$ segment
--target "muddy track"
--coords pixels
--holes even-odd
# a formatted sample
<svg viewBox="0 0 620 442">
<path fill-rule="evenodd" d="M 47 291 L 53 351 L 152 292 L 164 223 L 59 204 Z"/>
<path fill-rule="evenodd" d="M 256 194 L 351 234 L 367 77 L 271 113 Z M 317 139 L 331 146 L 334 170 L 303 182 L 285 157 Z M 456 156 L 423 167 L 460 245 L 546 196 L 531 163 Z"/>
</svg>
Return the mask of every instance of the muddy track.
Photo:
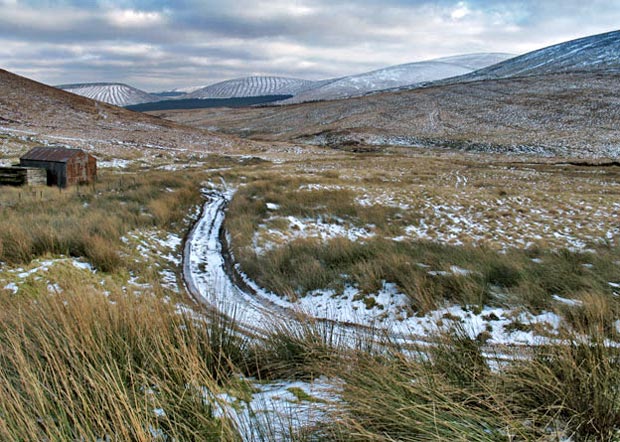
<svg viewBox="0 0 620 442">
<path fill-rule="evenodd" d="M 386 331 L 358 324 L 341 322 L 328 319 L 310 317 L 302 312 L 276 304 L 263 296 L 254 289 L 241 274 L 230 250 L 223 221 L 226 208 L 232 196 L 232 191 L 211 190 L 203 191 L 207 200 L 202 209 L 199 217 L 186 236 L 183 247 L 183 280 L 189 295 L 209 311 L 234 320 L 239 330 L 251 336 L 265 336 L 277 321 L 312 321 L 326 324 L 334 334 L 350 343 L 357 343 L 364 339 L 368 339 L 385 341 Z M 406 336 L 390 334 L 390 339 L 401 343 L 425 340 L 422 336 Z"/>
<path fill-rule="evenodd" d="M 183 280 L 190 296 L 209 311 L 222 317 L 233 320 L 239 332 L 250 337 L 266 337 L 278 322 L 312 322 L 325 324 L 327 329 L 343 343 L 353 348 L 374 343 L 384 348 L 390 343 L 397 345 L 401 349 L 418 348 L 422 345 L 432 344 L 433 340 L 428 336 L 396 333 L 359 324 L 311 317 L 295 309 L 276 304 L 259 293 L 240 271 L 231 251 L 224 225 L 225 210 L 234 192 L 230 190 L 209 189 L 203 191 L 207 201 L 203 206 L 199 217 L 185 238 L 183 248 Z M 491 345 L 484 348 L 485 353 L 493 359 L 502 354 L 523 354 L 523 346 Z"/>
</svg>

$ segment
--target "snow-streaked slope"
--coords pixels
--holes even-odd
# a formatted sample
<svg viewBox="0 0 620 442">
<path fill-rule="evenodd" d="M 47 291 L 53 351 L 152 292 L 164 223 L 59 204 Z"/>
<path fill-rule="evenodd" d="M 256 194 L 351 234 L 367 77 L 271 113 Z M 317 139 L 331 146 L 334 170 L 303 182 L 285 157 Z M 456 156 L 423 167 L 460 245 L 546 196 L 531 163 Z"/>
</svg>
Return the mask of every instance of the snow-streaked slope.
<svg viewBox="0 0 620 442">
<path fill-rule="evenodd" d="M 56 86 L 59 88 L 72 93 L 103 102 L 119 106 L 125 106 L 162 100 L 161 98 L 127 85 L 119 83 L 86 83 L 82 84 L 71 84 Z"/>
<path fill-rule="evenodd" d="M 476 70 L 502 62 L 515 57 L 515 54 L 505 53 L 471 53 L 473 54 L 468 54 L 444 57 L 431 60 L 437 62 L 442 62 L 455 64 L 472 70 Z"/>
<path fill-rule="evenodd" d="M 234 98 L 273 95 L 294 95 L 323 83 L 308 80 L 284 77 L 270 76 L 252 76 L 220 82 L 197 90 L 183 97 L 186 98 L 208 99 L 217 98 Z"/>
<path fill-rule="evenodd" d="M 584 71 L 611 71 L 620 72 L 620 30 L 570 41 L 531 52 L 526 54 L 480 70 L 467 76 L 466 80 L 474 80 L 538 75 L 545 74 L 553 74 Z"/>
<path fill-rule="evenodd" d="M 486 66 L 497 63 L 513 56 L 509 54 L 495 53 L 483 53 L 479 54 L 471 54 L 449 57 L 433 60 L 398 65 L 357 75 L 340 78 L 316 88 L 305 91 L 281 103 L 298 103 L 312 101 L 345 98 L 363 95 L 370 92 L 394 88 L 442 79 L 451 77 L 464 75 Z"/>
</svg>

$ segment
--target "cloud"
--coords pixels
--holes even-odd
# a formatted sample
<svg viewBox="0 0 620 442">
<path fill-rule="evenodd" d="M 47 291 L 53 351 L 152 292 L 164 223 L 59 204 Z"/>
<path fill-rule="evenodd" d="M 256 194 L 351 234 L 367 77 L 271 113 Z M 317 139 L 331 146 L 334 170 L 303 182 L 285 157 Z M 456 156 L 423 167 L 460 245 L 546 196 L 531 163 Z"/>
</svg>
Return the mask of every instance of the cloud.
<svg viewBox="0 0 620 442">
<path fill-rule="evenodd" d="M 456 8 L 452 10 L 451 14 L 450 15 L 453 20 L 459 20 L 464 18 L 471 13 L 471 11 L 465 2 L 459 2 L 456 6 Z"/>
<path fill-rule="evenodd" d="M 150 90 L 207 84 L 235 77 L 259 74 L 294 76 L 317 79 L 342 76 L 402 63 L 471 52 L 502 52 L 521 53 L 577 37 L 613 30 L 620 21 L 620 3 L 600 0 L 583 1 L 493 0 L 295 0 L 238 0 L 234 2 L 217 0 L 100 0 L 89 2 L 78 0 L 0 0 L 0 66 L 50 84 L 93 81 L 121 81 Z"/>
<path fill-rule="evenodd" d="M 123 28 L 140 28 L 154 26 L 162 26 L 165 22 L 165 17 L 163 13 L 152 11 L 154 12 L 149 12 L 130 9 L 118 9 L 109 11 L 104 15 L 109 23 L 115 26 Z"/>
</svg>

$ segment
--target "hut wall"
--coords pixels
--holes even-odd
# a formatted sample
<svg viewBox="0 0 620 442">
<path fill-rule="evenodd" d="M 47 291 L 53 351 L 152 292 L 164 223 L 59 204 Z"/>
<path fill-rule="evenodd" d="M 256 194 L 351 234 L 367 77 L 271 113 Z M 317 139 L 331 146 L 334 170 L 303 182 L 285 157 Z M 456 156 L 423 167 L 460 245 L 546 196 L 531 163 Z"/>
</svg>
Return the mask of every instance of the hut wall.
<svg viewBox="0 0 620 442">
<path fill-rule="evenodd" d="M 0 185 L 12 185 L 16 186 L 29 185 L 47 185 L 47 173 L 46 169 L 18 167 L 0 167 Z"/>
<path fill-rule="evenodd" d="M 95 157 L 91 155 L 88 155 L 88 160 L 87 173 L 89 178 L 89 182 L 93 182 L 96 181 L 97 175 L 97 161 Z"/>
<path fill-rule="evenodd" d="M 47 170 L 47 185 L 53 186 L 66 187 L 67 183 L 66 163 L 55 162 L 51 162 L 35 160 L 21 159 L 20 161 L 20 165 L 26 167 L 42 168 Z"/>
<path fill-rule="evenodd" d="M 0 184 L 5 185 L 9 185 L 20 186 L 25 184 L 26 180 L 26 169 L 21 168 L 9 167 L 0 167 Z"/>
<path fill-rule="evenodd" d="M 94 178 L 91 174 L 93 166 L 90 160 L 92 158 L 96 165 L 96 160 L 91 156 L 83 152 L 79 152 L 67 161 L 66 170 L 66 184 L 68 185 L 83 184 L 92 182 Z M 96 166 L 94 172 L 96 173 Z"/>
<path fill-rule="evenodd" d="M 47 184 L 47 170 L 40 168 L 26 168 L 27 178 L 27 184 L 30 185 L 43 185 L 43 186 Z"/>
</svg>

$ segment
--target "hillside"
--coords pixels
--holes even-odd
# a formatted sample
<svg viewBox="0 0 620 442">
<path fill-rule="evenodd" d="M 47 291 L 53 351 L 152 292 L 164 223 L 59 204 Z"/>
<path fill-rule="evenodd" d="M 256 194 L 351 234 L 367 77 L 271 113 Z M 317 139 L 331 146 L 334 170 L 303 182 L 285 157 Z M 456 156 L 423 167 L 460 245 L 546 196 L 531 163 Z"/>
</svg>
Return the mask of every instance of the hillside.
<svg viewBox="0 0 620 442">
<path fill-rule="evenodd" d="M 615 157 L 620 155 L 620 91 L 617 86 L 620 81 L 620 73 L 572 73 L 520 78 L 491 80 L 429 87 L 407 91 L 376 94 L 352 99 L 253 109 L 228 110 L 174 111 L 155 113 L 165 118 L 259 140 L 285 140 L 332 146 L 355 144 L 450 147 L 465 150 L 581 157 Z"/>
<path fill-rule="evenodd" d="M 178 149 L 203 151 L 227 151 L 249 145 L 246 143 L 233 143 L 227 136 L 217 135 L 198 129 L 194 129 L 147 115 L 134 112 L 83 97 L 21 77 L 4 70 L 0 70 L 0 130 L 4 133 L 21 134 L 44 142 L 57 143 L 112 153 L 116 149 L 127 151 L 134 149 L 141 150 L 147 148 L 157 149 L 161 152 Z"/>
<path fill-rule="evenodd" d="M 262 96 L 275 95 L 295 95 L 305 90 L 315 87 L 322 83 L 306 80 L 293 78 L 270 76 L 252 76 L 220 82 L 194 91 L 184 96 L 185 99 L 218 99 Z"/>
<path fill-rule="evenodd" d="M 300 103 L 309 101 L 328 100 L 358 96 L 371 92 L 437 80 L 466 74 L 486 66 L 497 63 L 511 57 L 511 54 L 493 53 L 483 53 L 449 57 L 426 61 L 403 64 L 338 79 L 300 93 L 294 97 L 283 102 L 283 104 Z"/>
<path fill-rule="evenodd" d="M 529 76 L 583 71 L 587 72 L 602 71 L 620 72 L 620 30 L 578 39 L 562 43 L 531 52 L 482 69 L 459 80 L 471 81 L 498 78 L 506 78 L 520 76 Z"/>
<path fill-rule="evenodd" d="M 85 83 L 83 84 L 70 84 L 56 86 L 69 92 L 99 101 L 118 106 L 126 106 L 149 102 L 157 101 L 162 98 L 148 93 L 125 84 L 115 83 Z"/>
</svg>

